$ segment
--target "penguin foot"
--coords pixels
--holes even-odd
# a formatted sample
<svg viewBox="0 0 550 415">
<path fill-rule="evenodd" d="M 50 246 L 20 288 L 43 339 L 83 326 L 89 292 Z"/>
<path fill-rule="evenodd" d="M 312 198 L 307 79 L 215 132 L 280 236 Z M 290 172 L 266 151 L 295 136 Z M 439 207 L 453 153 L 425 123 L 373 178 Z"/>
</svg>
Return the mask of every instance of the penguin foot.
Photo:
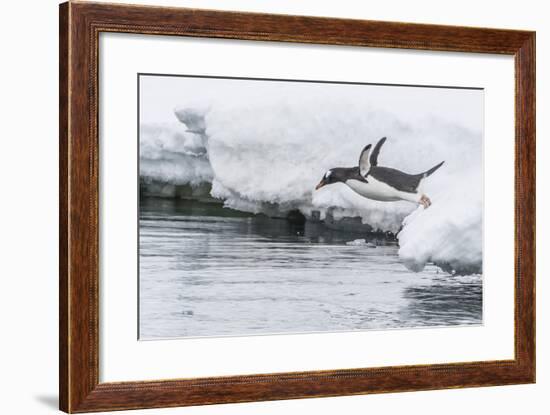
<svg viewBox="0 0 550 415">
<path fill-rule="evenodd" d="M 431 201 L 426 195 L 422 195 L 419 202 L 424 208 L 425 209 L 426 209 L 431 205 Z"/>
</svg>

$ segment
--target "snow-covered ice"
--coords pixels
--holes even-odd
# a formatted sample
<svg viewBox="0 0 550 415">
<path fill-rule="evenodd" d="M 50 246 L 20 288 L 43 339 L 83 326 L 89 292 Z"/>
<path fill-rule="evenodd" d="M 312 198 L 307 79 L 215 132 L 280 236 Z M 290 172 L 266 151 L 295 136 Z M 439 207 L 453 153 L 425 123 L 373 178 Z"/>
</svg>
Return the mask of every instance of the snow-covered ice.
<svg viewBox="0 0 550 415">
<path fill-rule="evenodd" d="M 246 95 L 229 99 L 205 99 L 209 105 L 180 106 L 174 111 L 173 122 L 155 123 L 142 123 L 140 127 L 140 174 L 142 181 L 152 180 L 174 184 L 196 185 L 207 182 L 212 184 L 211 195 L 224 201 L 227 207 L 255 213 L 276 211 L 282 214 L 296 208 L 309 218 L 314 210 L 319 211 L 322 220 L 330 207 L 334 218 L 359 216 L 376 230 L 398 232 L 400 258 L 409 269 L 419 271 L 429 262 L 444 264 L 453 268 L 481 270 L 482 263 L 483 195 L 482 156 L 482 113 L 478 122 L 467 123 L 431 114 L 408 116 L 406 106 L 396 104 L 396 112 L 377 107 L 376 100 L 360 88 L 317 88 L 314 93 L 298 94 Z M 329 185 L 315 192 L 314 187 L 327 170 L 334 167 L 349 167 L 357 165 L 359 153 L 366 144 L 375 142 L 383 136 L 389 137 L 379 156 L 379 164 L 412 173 L 422 172 L 444 160 L 444 166 L 424 181 L 422 190 L 433 202 L 427 210 L 407 202 L 381 202 L 363 198 L 343 184 Z M 482 91 L 476 93 L 472 100 L 482 102 Z M 459 94 L 473 91 L 454 91 Z"/>
</svg>

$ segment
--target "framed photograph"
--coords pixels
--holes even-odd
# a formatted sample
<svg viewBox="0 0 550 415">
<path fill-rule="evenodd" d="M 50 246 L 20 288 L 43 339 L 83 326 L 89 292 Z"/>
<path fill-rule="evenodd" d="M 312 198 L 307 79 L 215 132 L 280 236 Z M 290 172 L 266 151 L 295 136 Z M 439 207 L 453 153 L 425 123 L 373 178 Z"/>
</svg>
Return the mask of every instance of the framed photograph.
<svg viewBox="0 0 550 415">
<path fill-rule="evenodd" d="M 68 2 L 60 5 L 60 408 L 69 413 L 530 383 L 535 382 L 535 32 L 95 3 Z"/>
</svg>

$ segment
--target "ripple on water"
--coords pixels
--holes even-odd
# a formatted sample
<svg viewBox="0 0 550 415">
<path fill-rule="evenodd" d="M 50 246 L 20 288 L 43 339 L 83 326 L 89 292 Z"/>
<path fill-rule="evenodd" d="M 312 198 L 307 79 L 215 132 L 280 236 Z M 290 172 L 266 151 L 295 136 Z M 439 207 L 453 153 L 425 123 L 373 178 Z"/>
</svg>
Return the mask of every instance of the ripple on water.
<svg viewBox="0 0 550 415">
<path fill-rule="evenodd" d="M 142 210 L 140 218 L 140 338 L 236 335 L 322 331 L 358 330 L 482 324 L 482 275 L 452 276 L 431 265 L 419 273 L 413 273 L 406 270 L 399 261 L 396 244 L 383 244 L 376 247 L 349 246 L 345 243 L 358 237 L 312 225 L 298 229 L 287 221 L 255 216 L 226 217 L 227 209 L 208 207 L 206 216 L 191 216 L 176 206 L 173 210 L 164 200 L 160 212 L 155 210 L 155 203 L 150 200 Z"/>
</svg>

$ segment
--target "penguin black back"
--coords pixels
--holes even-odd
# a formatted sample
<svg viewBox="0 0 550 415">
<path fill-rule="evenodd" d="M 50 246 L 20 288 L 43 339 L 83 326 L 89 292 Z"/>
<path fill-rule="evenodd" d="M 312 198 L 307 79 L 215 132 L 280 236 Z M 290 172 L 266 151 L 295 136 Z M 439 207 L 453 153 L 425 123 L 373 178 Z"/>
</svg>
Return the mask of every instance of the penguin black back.
<svg viewBox="0 0 550 415">
<path fill-rule="evenodd" d="M 444 161 L 424 172 L 417 174 L 408 174 L 393 168 L 376 166 L 371 167 L 367 179 L 369 175 L 378 180 L 389 184 L 398 190 L 411 193 L 415 193 L 421 181 L 432 174 L 444 164 Z"/>
<path fill-rule="evenodd" d="M 382 182 L 387 183 L 398 190 L 406 192 L 414 193 L 418 187 L 423 177 L 423 173 L 419 174 L 411 175 L 392 168 L 386 167 L 372 166 L 368 175 Z"/>
</svg>

